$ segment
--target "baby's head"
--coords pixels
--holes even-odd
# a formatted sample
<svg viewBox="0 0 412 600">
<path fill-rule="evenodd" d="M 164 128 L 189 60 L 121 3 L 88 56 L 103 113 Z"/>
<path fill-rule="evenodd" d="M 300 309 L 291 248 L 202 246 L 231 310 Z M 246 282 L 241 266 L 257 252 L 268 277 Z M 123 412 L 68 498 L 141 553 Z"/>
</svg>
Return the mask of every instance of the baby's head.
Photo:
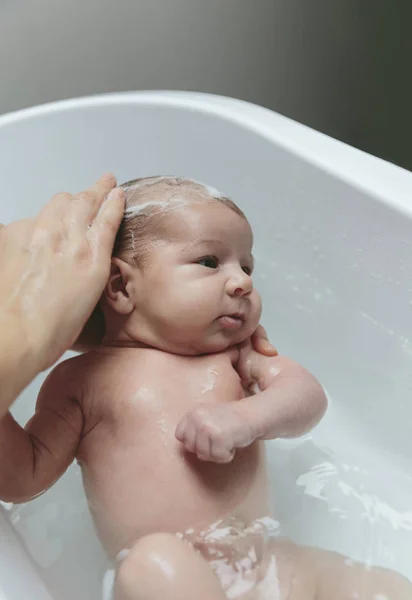
<svg viewBox="0 0 412 600">
<path fill-rule="evenodd" d="M 260 319 L 261 301 L 252 284 L 253 259 L 251 254 L 253 238 L 250 226 L 240 209 L 232 202 L 214 190 L 194 181 L 175 177 L 148 177 L 122 184 L 126 194 L 126 211 L 114 246 L 111 273 L 101 304 L 106 324 L 106 343 L 138 343 L 178 354 L 191 355 L 218 352 L 243 341 L 254 331 Z"/>
</svg>

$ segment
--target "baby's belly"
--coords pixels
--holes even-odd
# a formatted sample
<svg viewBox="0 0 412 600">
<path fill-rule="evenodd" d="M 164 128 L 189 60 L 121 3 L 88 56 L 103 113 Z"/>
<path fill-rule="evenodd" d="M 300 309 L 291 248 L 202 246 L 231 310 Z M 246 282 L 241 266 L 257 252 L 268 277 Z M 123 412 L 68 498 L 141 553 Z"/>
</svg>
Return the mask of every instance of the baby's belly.
<svg viewBox="0 0 412 600">
<path fill-rule="evenodd" d="M 199 461 L 193 454 L 185 453 L 182 445 L 175 437 L 176 428 L 182 417 L 197 404 L 236 401 L 245 396 L 240 380 L 227 354 L 192 358 L 171 356 L 164 353 L 151 352 L 143 368 L 137 370 L 134 362 L 130 362 L 130 371 L 122 372 L 121 378 L 116 370 L 105 372 L 107 390 L 103 399 L 97 395 L 95 401 L 101 405 L 102 419 L 80 445 L 78 457 L 83 466 L 83 478 L 92 514 L 102 541 L 111 556 L 131 545 L 141 536 L 155 532 L 181 532 L 190 529 L 201 529 L 235 512 L 246 522 L 268 514 L 264 445 L 260 442 L 239 450 L 231 464 L 220 464 Z M 113 381 L 120 383 L 112 390 Z"/>
<path fill-rule="evenodd" d="M 269 514 L 269 505 L 267 493 L 264 443 L 256 442 L 248 448 L 239 450 L 231 464 L 219 464 L 199 461 L 195 456 L 183 452 L 180 444 L 172 438 L 147 436 L 146 440 L 140 440 L 138 445 L 132 443 L 112 445 L 108 440 L 103 456 L 94 464 L 83 465 L 83 478 L 91 512 L 101 539 L 109 555 L 113 557 L 121 550 L 130 546 L 141 536 L 155 532 L 180 532 L 192 529 L 197 532 L 218 520 L 233 514 L 247 522 Z"/>
</svg>

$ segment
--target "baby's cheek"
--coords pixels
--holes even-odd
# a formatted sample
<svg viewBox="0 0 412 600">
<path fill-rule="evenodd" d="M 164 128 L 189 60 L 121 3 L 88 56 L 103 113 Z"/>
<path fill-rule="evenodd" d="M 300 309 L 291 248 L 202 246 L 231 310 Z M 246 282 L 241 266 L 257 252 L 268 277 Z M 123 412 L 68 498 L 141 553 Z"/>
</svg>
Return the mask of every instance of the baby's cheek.
<svg viewBox="0 0 412 600">
<path fill-rule="evenodd" d="M 262 303 L 261 298 L 258 292 L 254 289 L 252 293 L 251 299 L 252 307 L 252 318 L 255 322 L 257 327 L 259 323 L 261 317 L 262 309 Z"/>
</svg>

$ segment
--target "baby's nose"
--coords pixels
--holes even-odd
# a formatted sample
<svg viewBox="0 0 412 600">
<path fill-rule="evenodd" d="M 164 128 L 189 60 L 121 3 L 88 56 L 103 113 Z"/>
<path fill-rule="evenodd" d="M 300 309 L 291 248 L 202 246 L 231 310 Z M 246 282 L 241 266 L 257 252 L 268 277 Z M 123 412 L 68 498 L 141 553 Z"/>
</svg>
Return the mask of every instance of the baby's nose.
<svg viewBox="0 0 412 600">
<path fill-rule="evenodd" d="M 242 270 L 234 276 L 232 276 L 228 283 L 228 293 L 233 296 L 244 296 L 251 293 L 253 289 L 253 285 L 251 277 L 246 273 Z"/>
</svg>

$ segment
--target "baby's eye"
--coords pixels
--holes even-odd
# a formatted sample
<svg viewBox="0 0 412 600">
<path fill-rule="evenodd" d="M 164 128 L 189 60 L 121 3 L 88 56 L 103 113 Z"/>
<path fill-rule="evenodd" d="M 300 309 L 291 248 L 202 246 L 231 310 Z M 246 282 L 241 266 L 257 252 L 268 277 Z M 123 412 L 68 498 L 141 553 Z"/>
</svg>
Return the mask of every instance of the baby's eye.
<svg viewBox="0 0 412 600">
<path fill-rule="evenodd" d="M 242 270 L 249 276 L 251 276 L 252 272 L 252 269 L 251 268 L 246 266 L 242 266 Z"/>
<path fill-rule="evenodd" d="M 215 269 L 218 267 L 218 259 L 214 256 L 207 256 L 198 260 L 197 263 L 208 268 Z"/>
</svg>

